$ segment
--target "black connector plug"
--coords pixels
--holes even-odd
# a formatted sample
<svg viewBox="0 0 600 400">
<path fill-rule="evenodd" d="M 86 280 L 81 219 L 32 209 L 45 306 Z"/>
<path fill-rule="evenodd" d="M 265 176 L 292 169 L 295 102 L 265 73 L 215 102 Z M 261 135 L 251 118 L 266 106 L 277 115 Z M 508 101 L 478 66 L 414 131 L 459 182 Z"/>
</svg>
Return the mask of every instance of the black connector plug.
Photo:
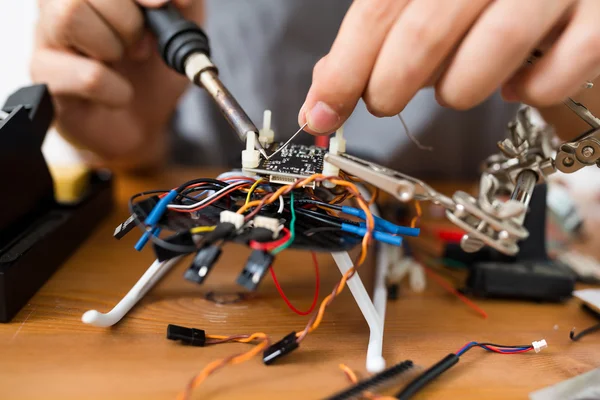
<svg viewBox="0 0 600 400">
<path fill-rule="evenodd" d="M 120 240 L 122 238 L 128 233 L 135 228 L 136 224 L 135 223 L 135 216 L 131 215 L 129 218 L 115 228 L 113 235 L 116 239 Z"/>
<path fill-rule="evenodd" d="M 253 250 L 244 268 L 235 282 L 240 285 L 251 291 L 255 290 L 263 279 L 274 260 L 274 256 L 267 252 L 259 250 Z"/>
<path fill-rule="evenodd" d="M 188 328 L 176 325 L 169 324 L 167 328 L 167 339 L 177 341 L 181 341 L 183 344 L 201 347 L 205 345 L 206 340 L 205 331 L 193 328 Z"/>
<path fill-rule="evenodd" d="M 296 336 L 296 332 L 292 332 L 281 340 L 268 347 L 263 354 L 263 361 L 265 365 L 270 365 L 278 359 L 290 353 L 299 347 Z"/>
<path fill-rule="evenodd" d="M 195 257 L 189 269 L 184 274 L 185 279 L 199 284 L 203 283 L 206 277 L 220 256 L 222 251 L 219 246 L 209 246 L 200 250 Z"/>
</svg>

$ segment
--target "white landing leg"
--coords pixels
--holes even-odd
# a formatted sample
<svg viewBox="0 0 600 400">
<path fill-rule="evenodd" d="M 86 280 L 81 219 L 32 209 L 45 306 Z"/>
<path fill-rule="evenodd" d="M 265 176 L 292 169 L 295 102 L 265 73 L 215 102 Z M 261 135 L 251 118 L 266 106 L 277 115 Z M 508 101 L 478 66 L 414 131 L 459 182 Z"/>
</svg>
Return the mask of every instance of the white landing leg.
<svg viewBox="0 0 600 400">
<path fill-rule="evenodd" d="M 146 294 L 182 257 L 178 257 L 162 262 L 155 260 L 138 281 L 115 307 L 107 313 L 101 313 L 95 310 L 90 310 L 83 314 L 82 319 L 84 323 L 100 327 L 108 327 L 113 325 L 120 321 L 133 307 L 137 302 L 143 298 Z"/>
<path fill-rule="evenodd" d="M 355 274 L 352 278 L 347 281 L 347 285 L 355 299 L 370 329 L 370 337 L 367 351 L 366 368 L 370 373 L 377 373 L 382 371 L 385 367 L 385 361 L 382 355 L 384 316 L 380 315 L 374 305 L 369 296 L 359 275 Z M 336 263 L 342 274 L 346 273 L 354 264 L 347 251 L 331 253 Z M 376 281 L 380 272 L 376 271 Z M 382 304 L 385 310 L 385 298 Z M 377 303 L 382 303 L 379 299 Z"/>
</svg>

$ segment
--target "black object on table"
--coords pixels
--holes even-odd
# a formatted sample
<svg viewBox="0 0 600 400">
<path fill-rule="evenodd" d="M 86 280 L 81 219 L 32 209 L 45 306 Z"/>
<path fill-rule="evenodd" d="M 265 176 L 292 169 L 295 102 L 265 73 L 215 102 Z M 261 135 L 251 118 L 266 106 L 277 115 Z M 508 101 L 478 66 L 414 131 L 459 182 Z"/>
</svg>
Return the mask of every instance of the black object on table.
<svg viewBox="0 0 600 400">
<path fill-rule="evenodd" d="M 59 205 L 54 198 L 53 181 L 41 150 L 42 143 L 53 118 L 52 99 L 45 84 L 22 88 L 8 98 L 1 110 L 7 114 L 0 121 L 0 184 L 2 188 L 0 199 L 0 322 L 9 322 L 35 293 L 69 256 L 77 249 L 112 208 L 112 180 L 109 173 L 95 173 L 91 175 L 89 189 L 82 201 L 72 206 Z"/>
<path fill-rule="evenodd" d="M 527 215 L 524 224 L 529 233 L 529 237 L 519 243 L 520 252 L 515 256 L 507 256 L 487 247 L 476 253 L 466 253 L 460 249 L 459 245 L 450 244 L 446 248 L 444 257 L 457 260 L 467 265 L 470 271 L 464 291 L 479 297 L 516 299 L 538 301 L 559 302 L 570 298 L 576 281 L 576 276 L 567 266 L 558 261 L 549 259 L 546 249 L 546 238 L 547 188 L 546 184 L 539 184 L 534 190 Z"/>
</svg>

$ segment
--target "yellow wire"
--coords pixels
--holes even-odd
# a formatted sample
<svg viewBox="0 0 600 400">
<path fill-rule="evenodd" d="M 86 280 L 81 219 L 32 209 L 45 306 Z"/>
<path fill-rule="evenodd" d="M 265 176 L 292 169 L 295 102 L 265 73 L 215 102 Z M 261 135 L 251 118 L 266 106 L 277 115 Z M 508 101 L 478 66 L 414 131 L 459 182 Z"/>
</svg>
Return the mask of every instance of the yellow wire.
<svg viewBox="0 0 600 400">
<path fill-rule="evenodd" d="M 356 375 L 353 370 L 346 365 L 344 364 L 339 364 L 339 368 L 343 371 L 351 382 L 351 383 L 356 384 L 358 381 L 358 379 Z"/>
<path fill-rule="evenodd" d="M 196 227 L 191 229 L 190 231 L 192 234 L 199 233 L 208 232 L 212 231 L 217 227 L 215 226 L 199 226 L 201 227 Z"/>
<path fill-rule="evenodd" d="M 262 178 L 257 179 L 254 183 L 250 188 L 247 195 L 246 199 L 245 204 L 247 204 L 250 202 L 251 196 L 253 192 L 260 183 L 261 183 L 262 179 Z"/>
</svg>

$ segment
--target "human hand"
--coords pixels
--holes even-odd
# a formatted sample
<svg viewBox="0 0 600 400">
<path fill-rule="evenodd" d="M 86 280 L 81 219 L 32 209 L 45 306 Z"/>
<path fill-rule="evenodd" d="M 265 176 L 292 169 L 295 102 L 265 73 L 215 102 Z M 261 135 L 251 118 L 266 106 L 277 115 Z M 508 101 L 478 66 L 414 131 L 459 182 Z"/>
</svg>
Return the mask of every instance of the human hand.
<svg viewBox="0 0 600 400">
<path fill-rule="evenodd" d="M 540 107 L 556 104 L 579 91 L 584 83 L 600 75 L 600 1 L 594 0 L 495 0 L 462 0 L 448 1 L 426 0 L 355 0 L 347 14 L 329 54 L 318 62 L 313 73 L 313 82 L 299 116 L 300 126 L 308 121 L 307 131 L 314 134 L 327 134 L 336 130 L 350 115 L 361 96 L 372 114 L 379 117 L 392 116 L 401 112 L 418 90 L 430 84 L 434 85 L 439 104 L 462 110 L 477 106 L 500 87 L 506 101 L 520 101 Z M 533 49 L 541 49 L 546 54 L 532 66 L 522 68 Z"/>
<path fill-rule="evenodd" d="M 40 17 L 36 28 L 36 43 L 31 62 L 31 73 L 34 81 L 47 84 L 53 96 L 56 108 L 56 125 L 59 132 L 74 143 L 90 151 L 105 162 L 137 165 L 154 162 L 166 152 L 166 126 L 179 98 L 187 86 L 187 79 L 166 68 L 155 48 L 154 40 L 144 28 L 143 16 L 138 6 L 157 7 L 168 0 L 39 0 Z M 193 0 L 176 0 L 175 4 L 190 18 L 200 23 L 202 2 Z"/>
</svg>

